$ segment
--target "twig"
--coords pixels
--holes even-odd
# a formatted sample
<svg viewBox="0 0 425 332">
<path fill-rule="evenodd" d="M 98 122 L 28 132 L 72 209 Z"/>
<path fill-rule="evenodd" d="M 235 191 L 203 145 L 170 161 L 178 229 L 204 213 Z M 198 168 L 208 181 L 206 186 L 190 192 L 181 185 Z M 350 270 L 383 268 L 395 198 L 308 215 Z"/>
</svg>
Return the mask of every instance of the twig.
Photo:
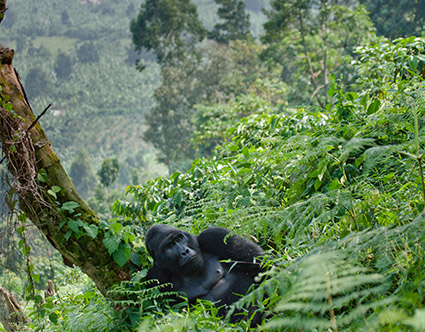
<svg viewBox="0 0 425 332">
<path fill-rule="evenodd" d="M 28 132 L 28 131 L 32 129 L 42 116 L 44 116 L 47 111 L 52 105 L 53 104 L 49 104 L 43 111 L 28 128 L 26 131 Z M 7 156 L 5 155 L 0 161 L 0 166 L 3 163 Z"/>
<path fill-rule="evenodd" d="M 49 104 L 42 113 L 38 116 L 37 117 L 35 121 L 28 127 L 27 132 L 33 128 L 34 126 L 38 121 L 47 111 L 52 105 L 53 104 Z"/>
</svg>

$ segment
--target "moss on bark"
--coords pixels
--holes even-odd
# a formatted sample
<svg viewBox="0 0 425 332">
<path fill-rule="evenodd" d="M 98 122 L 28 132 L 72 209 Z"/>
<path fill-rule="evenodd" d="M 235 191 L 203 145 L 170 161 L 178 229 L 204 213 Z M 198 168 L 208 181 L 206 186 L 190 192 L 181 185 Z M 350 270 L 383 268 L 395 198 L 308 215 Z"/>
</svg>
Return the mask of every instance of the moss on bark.
<svg viewBox="0 0 425 332">
<path fill-rule="evenodd" d="M 20 207 L 31 221 L 35 224 L 52 244 L 62 255 L 66 264 L 79 266 L 95 283 L 104 296 L 110 287 L 129 278 L 128 266 L 120 267 L 109 254 L 102 242 L 104 237 L 101 228 L 95 239 L 85 234 L 78 238 L 73 233 L 68 239 L 64 236 L 68 230 L 67 223 L 77 215 L 84 223 L 98 225 L 99 221 L 97 216 L 80 197 L 53 150 L 49 141 L 39 123 L 35 124 L 29 131 L 27 130 L 35 120 L 35 118 L 18 75 L 12 66 L 13 52 L 0 46 L 0 136 L 2 143 L 3 153 L 7 156 L 8 168 L 14 177 L 19 183 L 15 188 L 19 196 Z M 60 208 L 63 204 L 71 201 L 80 204 L 72 215 Z M 57 199 L 53 199 L 47 191 L 54 186 L 62 188 L 57 194 Z M 37 174 L 43 169 L 47 175 L 45 182 L 36 181 Z M 5 108 L 6 103 L 11 103 L 13 107 L 13 112 Z"/>
</svg>

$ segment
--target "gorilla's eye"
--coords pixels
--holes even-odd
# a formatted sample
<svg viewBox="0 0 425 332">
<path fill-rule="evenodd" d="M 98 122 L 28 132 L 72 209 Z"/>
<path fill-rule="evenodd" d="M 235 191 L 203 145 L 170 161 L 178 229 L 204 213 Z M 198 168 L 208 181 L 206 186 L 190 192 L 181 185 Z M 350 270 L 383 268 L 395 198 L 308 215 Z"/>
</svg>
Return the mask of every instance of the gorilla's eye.
<svg viewBox="0 0 425 332">
<path fill-rule="evenodd" d="M 180 242 L 183 238 L 183 236 L 184 235 L 181 234 L 177 235 L 177 237 L 175 239 L 176 242 Z"/>
<path fill-rule="evenodd" d="M 174 246 L 175 242 L 173 241 L 170 242 L 165 245 L 166 249 L 170 249 Z"/>
</svg>

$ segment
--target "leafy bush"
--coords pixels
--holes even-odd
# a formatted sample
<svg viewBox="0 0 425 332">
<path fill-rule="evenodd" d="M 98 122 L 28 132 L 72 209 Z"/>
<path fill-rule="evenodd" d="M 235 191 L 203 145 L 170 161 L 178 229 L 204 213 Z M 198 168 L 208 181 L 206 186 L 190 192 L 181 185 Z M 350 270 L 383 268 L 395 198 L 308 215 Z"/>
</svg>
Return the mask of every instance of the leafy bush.
<svg viewBox="0 0 425 332">
<path fill-rule="evenodd" d="M 128 191 L 135 199 L 130 202 L 116 202 L 112 210 L 126 220 L 138 220 L 140 237 L 148 226 L 154 223 L 169 223 L 195 233 L 211 225 L 228 227 L 240 236 L 249 234 L 275 257 L 269 277 L 259 288 L 234 306 L 254 301 L 260 310 L 274 312 L 263 325 L 262 329 L 335 331 L 342 328 L 360 331 L 365 325 L 376 331 L 398 326 L 400 330 L 406 330 L 420 321 L 423 296 L 414 294 L 423 283 L 425 274 L 413 272 L 423 263 L 423 215 L 425 192 L 422 167 L 423 160 L 425 85 L 418 77 L 424 61 L 419 57 L 417 67 L 402 67 L 408 75 L 394 76 L 382 86 L 382 93 L 377 96 L 373 88 L 365 89 L 361 94 L 345 91 L 332 76 L 329 94 L 336 102 L 325 109 L 304 108 L 292 109 L 269 105 L 256 99 L 247 104 L 233 103 L 226 106 L 226 114 L 246 112 L 248 116 L 235 123 L 233 117 L 228 118 L 230 125 L 224 136 L 224 143 L 216 149 L 212 158 L 195 160 L 190 170 L 152 181 L 144 186 L 129 186 Z M 371 58 L 361 57 L 357 69 L 365 74 L 367 66 L 376 66 Z M 217 131 L 212 121 L 210 129 L 207 123 L 201 130 L 206 133 Z M 400 67 L 398 63 L 381 70 L 381 75 Z M 393 45 L 380 45 L 383 53 L 392 51 Z M 405 45 L 416 46 L 405 41 L 398 42 Z"/>
</svg>

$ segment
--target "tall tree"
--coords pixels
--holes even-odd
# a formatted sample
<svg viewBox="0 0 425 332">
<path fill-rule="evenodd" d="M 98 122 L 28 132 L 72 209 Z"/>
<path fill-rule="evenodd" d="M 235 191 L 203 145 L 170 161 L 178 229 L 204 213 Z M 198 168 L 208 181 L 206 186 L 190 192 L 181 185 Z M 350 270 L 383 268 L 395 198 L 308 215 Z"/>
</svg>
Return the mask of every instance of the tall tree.
<svg viewBox="0 0 425 332">
<path fill-rule="evenodd" d="M 331 0 L 272 0 L 270 9 L 265 11 L 268 21 L 264 24 L 265 34 L 262 38 L 267 47 L 263 54 L 264 58 L 283 66 L 282 79 L 288 82 L 292 89 L 289 94 L 292 98 L 291 103 L 313 103 L 324 108 L 328 102 L 327 89 L 329 85 L 329 74 L 333 73 L 337 75 L 345 73 L 351 62 L 354 47 L 368 41 L 373 35 L 373 27 L 364 7 L 355 5 L 355 1 Z"/>
<path fill-rule="evenodd" d="M 194 124 L 194 116 L 196 112 L 196 104 L 202 104 L 211 105 L 217 103 L 224 102 L 246 92 L 252 83 L 257 79 L 268 75 L 263 65 L 259 59 L 260 47 L 255 40 L 233 42 L 228 45 L 215 43 L 202 49 L 203 57 L 200 62 L 198 57 L 187 57 L 181 66 L 163 66 L 161 70 L 163 78 L 162 84 L 155 92 L 156 105 L 146 117 L 149 126 L 144 135 L 145 140 L 152 142 L 160 152 L 160 160 L 168 165 L 170 171 L 183 168 L 189 165 L 194 158 L 200 156 L 195 149 L 193 139 L 195 127 L 200 125 L 198 120 Z"/>
<path fill-rule="evenodd" d="M 391 39 L 411 36 L 413 35 L 420 36 L 424 33 L 425 13 L 425 0 L 360 0 L 361 3 L 365 5 L 367 9 L 370 13 L 370 17 L 374 24 L 379 35 L 383 35 Z"/>
<path fill-rule="evenodd" d="M 108 187 L 112 185 L 116 180 L 118 175 L 119 169 L 119 162 L 117 158 L 107 158 L 102 161 L 101 167 L 97 173 L 99 177 L 100 181 L 104 187 Z"/>
<path fill-rule="evenodd" d="M 60 79 L 67 79 L 71 76 L 73 69 L 73 62 L 71 57 L 62 51 L 61 53 L 58 53 L 56 59 L 54 69 L 56 76 Z"/>
<path fill-rule="evenodd" d="M 155 92 L 156 104 L 146 118 L 148 128 L 144 134 L 145 140 L 151 142 L 160 152 L 159 159 L 168 165 L 170 171 L 185 167 L 196 155 L 192 140 L 194 131 L 193 116 L 195 112 L 194 105 L 202 103 L 214 103 L 227 100 L 231 96 L 244 92 L 255 75 L 251 75 L 253 68 L 257 66 L 258 49 L 256 43 L 249 39 L 249 20 L 244 11 L 243 1 L 227 0 L 216 0 L 219 5 L 218 14 L 225 23 L 216 26 L 216 37 L 222 43 L 210 43 L 200 46 L 199 42 L 205 37 L 206 31 L 198 19 L 196 8 L 189 0 L 148 0 L 142 6 L 138 17 L 131 22 L 132 39 L 137 50 L 154 51 L 161 68 L 162 84 Z M 238 38 L 244 39 L 245 43 L 237 43 Z"/>
<path fill-rule="evenodd" d="M 245 6 L 244 1 L 240 0 L 214 0 L 219 6 L 217 12 L 220 22 L 215 25 L 213 30 L 209 34 L 209 38 L 213 39 L 220 43 L 227 43 L 233 40 L 242 40 L 251 37 L 249 15 L 245 11 Z"/>
<path fill-rule="evenodd" d="M 201 22 L 199 21 L 196 7 L 191 0 L 148 0 L 140 6 L 142 7 L 137 17 L 131 21 L 130 28 L 133 43 L 137 51 L 141 51 L 143 48 L 149 51 L 154 51 L 156 55 L 158 63 L 163 64 L 177 64 L 186 57 L 186 53 L 194 50 L 195 45 L 205 37 L 206 32 Z"/>
<path fill-rule="evenodd" d="M 0 139 L 3 157 L 0 162 L 6 161 L 7 167 L 13 178 L 12 186 L 18 197 L 19 207 L 32 222 L 45 236 L 54 247 L 61 253 L 65 263 L 70 266 L 79 266 L 91 278 L 102 293 L 106 295 L 108 290 L 114 285 L 129 278 L 128 267 L 123 260 L 118 265 L 115 258 L 109 254 L 104 242 L 106 230 L 100 228 L 99 219 L 95 214 L 80 197 L 53 150 L 49 141 L 33 113 L 18 75 L 12 65 L 14 51 L 0 46 Z"/>
</svg>

